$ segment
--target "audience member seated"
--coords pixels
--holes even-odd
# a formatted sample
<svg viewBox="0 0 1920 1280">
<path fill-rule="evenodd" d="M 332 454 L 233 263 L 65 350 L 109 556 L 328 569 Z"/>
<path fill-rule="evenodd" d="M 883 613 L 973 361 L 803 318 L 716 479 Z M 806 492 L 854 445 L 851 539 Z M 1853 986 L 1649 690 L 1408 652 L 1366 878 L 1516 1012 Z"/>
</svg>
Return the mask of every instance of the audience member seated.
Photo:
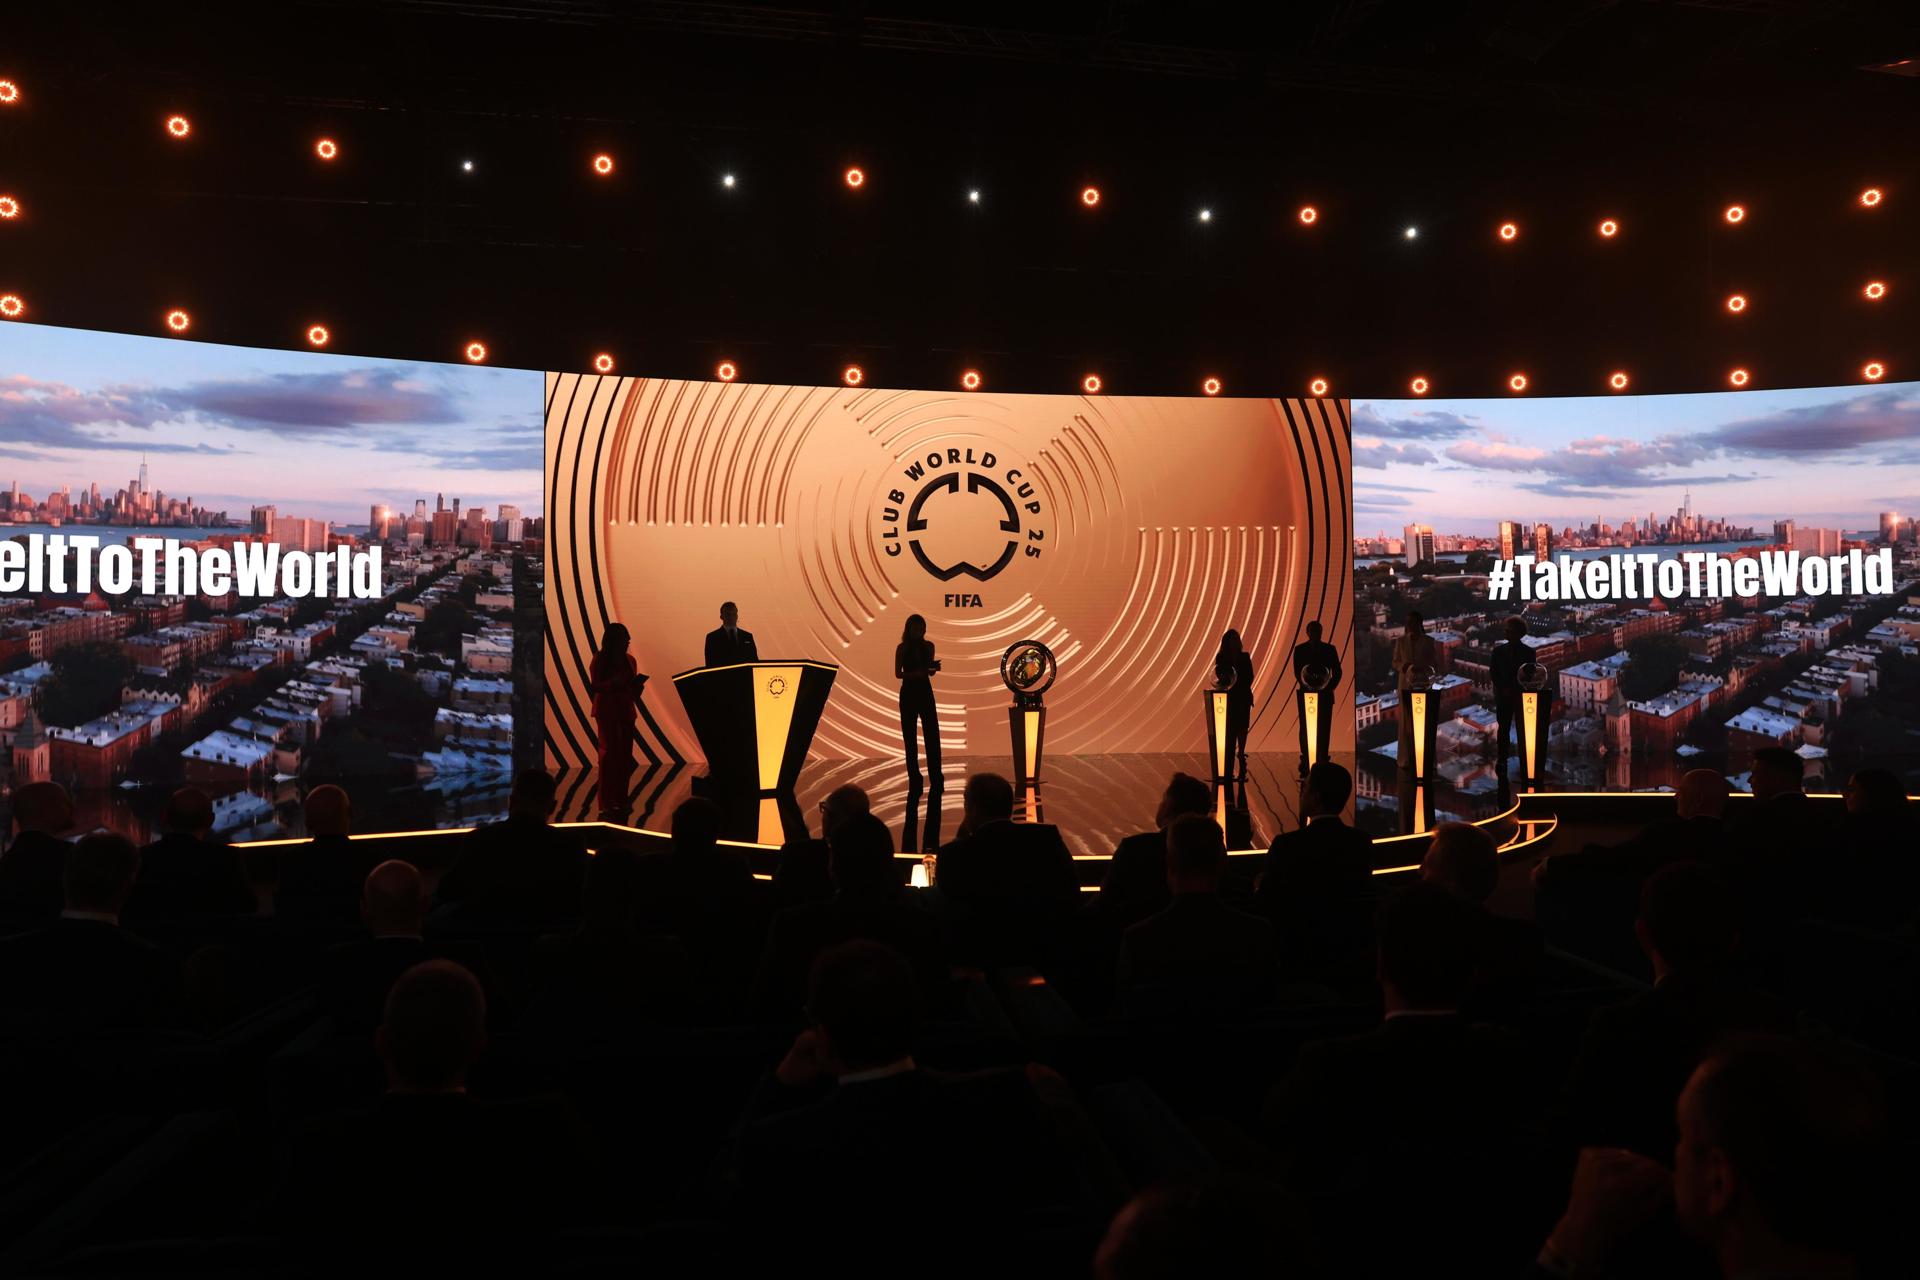
<svg viewBox="0 0 1920 1280">
<path fill-rule="evenodd" d="M 181 1025 L 183 1005 L 179 964 L 170 953 L 122 929 L 119 918 L 137 876 L 139 852 L 131 842 L 114 833 L 87 835 L 67 848 L 64 872 L 64 908 L 55 921 L 35 930 L 0 941 L 0 1020 L 11 1034 L 34 1041 L 76 1034 L 129 1031 Z"/>
<path fill-rule="evenodd" d="M 1625 1274 L 1609 1265 L 1621 1239 L 1661 1214 L 1674 1213 L 1687 1232 L 1708 1247 L 1722 1277 L 1848 1277 L 1856 1275 L 1862 1245 L 1876 1226 L 1886 1236 L 1897 1232 L 1885 1219 L 1887 1108 L 1878 1081 L 1863 1069 L 1836 1061 L 1803 1042 L 1780 1035 L 1735 1038 L 1692 1071 L 1678 1099 L 1672 1170 L 1643 1154 L 1604 1148 L 1583 1149 L 1566 1211 L 1539 1255 L 1536 1273 L 1552 1277 Z"/>
<path fill-rule="evenodd" d="M 1460 1012 L 1473 974 L 1477 929 L 1473 906 L 1435 884 L 1417 883 L 1382 902 L 1378 922 L 1378 970 L 1386 1017 L 1379 1029 L 1361 1036 L 1309 1043 L 1265 1104 L 1264 1129 L 1283 1154 L 1292 1185 L 1316 1209 L 1328 1240 L 1343 1242 L 1345 1270 L 1356 1275 L 1426 1275 L 1444 1257 L 1449 1274 L 1492 1276 L 1517 1272 L 1535 1244 L 1506 1234 L 1487 1216 L 1490 1205 L 1512 1215 L 1533 1183 L 1540 1073 L 1520 1039 L 1506 1029 L 1472 1023 Z M 1382 1227 L 1384 1206 L 1391 1206 L 1391 1229 Z"/>
<path fill-rule="evenodd" d="M 1723 866 L 1741 897 L 1749 931 L 1771 931 L 1805 914 L 1818 899 L 1808 893 L 1808 886 L 1832 875 L 1838 822 L 1823 818 L 1803 790 L 1805 764 L 1795 752 L 1781 746 L 1755 749 L 1750 777 L 1751 802 L 1739 805 L 1731 827 L 1728 854 Z"/>
<path fill-rule="evenodd" d="M 870 813 L 869 797 L 861 787 L 849 784 L 835 789 L 820 803 L 821 823 L 819 838 L 804 836 L 784 842 L 773 875 L 773 902 L 776 909 L 826 902 L 834 896 L 835 890 L 829 867 L 829 841 L 835 830 L 843 823 Z"/>
<path fill-rule="evenodd" d="M 1674 1149 L 1674 1103 L 1690 1074 L 1717 1041 L 1733 1032 L 1785 1029 L 1787 1018 L 1772 998 L 1746 985 L 1735 973 L 1734 958 L 1739 932 L 1737 904 L 1722 875 L 1702 862 L 1676 862 L 1649 877 L 1643 887 L 1636 936 L 1656 975 L 1653 989 L 1594 1014 L 1571 1074 L 1567 1100 L 1570 1136 L 1578 1145 L 1621 1147 L 1661 1159 Z"/>
<path fill-rule="evenodd" d="M 1220 900 L 1220 885 L 1227 862 L 1224 834 L 1211 817 L 1185 813 L 1171 821 L 1165 836 L 1169 906 L 1126 930 L 1120 947 L 1116 985 L 1122 1009 L 1142 1014 L 1178 1011 L 1203 1015 L 1228 1014 L 1268 1003 L 1275 992 L 1278 962 L 1272 924 L 1266 918 L 1237 911 Z"/>
<path fill-rule="evenodd" d="M 1185 773 L 1174 773 L 1160 800 L 1155 816 L 1156 830 L 1126 836 L 1116 847 L 1107 868 L 1097 899 L 1100 909 L 1124 928 L 1164 909 L 1170 901 L 1167 868 L 1167 830 L 1176 818 L 1186 814 L 1209 815 L 1213 807 L 1211 791 L 1206 782 Z"/>
<path fill-rule="evenodd" d="M 945 941 L 937 919 L 901 901 L 905 891 L 898 881 L 891 833 L 881 819 L 862 813 L 836 825 L 830 838 L 830 872 L 835 893 L 831 902 L 792 907 L 774 916 L 755 986 L 754 1010 L 763 1018 L 784 1020 L 801 1017 L 813 962 L 822 952 L 853 939 L 868 939 L 891 947 L 907 959 L 915 971 L 923 1010 L 944 1009 L 949 985 Z"/>
<path fill-rule="evenodd" d="M 364 845 L 355 845 L 349 838 L 352 824 L 351 805 L 347 792 L 335 785 L 321 785 L 310 790 L 304 803 L 304 820 L 310 839 L 282 849 L 274 900 L 274 918 L 291 924 L 351 930 L 358 924 L 362 885 L 378 860 Z"/>
<path fill-rule="evenodd" d="M 579 914 L 589 855 L 578 836 L 549 824 L 557 795 L 554 777 L 541 768 L 528 768 L 515 776 L 506 819 L 479 827 L 468 836 L 464 848 L 439 881 L 434 901 L 450 909 L 435 914 L 435 925 L 458 929 L 550 930 L 573 921 Z"/>
<path fill-rule="evenodd" d="M 1323 761 L 1313 766 L 1302 790 L 1303 827 L 1277 836 L 1270 846 L 1257 890 L 1258 902 L 1278 932 L 1283 970 L 1290 976 L 1345 987 L 1366 979 L 1372 956 L 1370 929 L 1372 870 L 1371 837 L 1347 825 L 1341 816 L 1352 793 L 1352 775 L 1339 764 Z"/>
<path fill-rule="evenodd" d="M 1320 1263 L 1321 1251 L 1302 1206 L 1283 1187 L 1239 1175 L 1217 1175 L 1204 1182 L 1155 1186 L 1138 1194 L 1115 1215 L 1094 1258 L 1094 1280 L 1193 1280 L 1234 1277 L 1276 1277 L 1285 1280 L 1310 1280 L 1326 1274 Z"/>
<path fill-rule="evenodd" d="M 743 855 L 735 848 L 719 844 L 723 813 L 713 801 L 695 796 L 681 803 L 672 814 L 670 851 L 642 855 L 638 867 L 642 881 L 637 895 L 638 925 L 643 933 L 672 935 L 684 944 L 705 1003 L 735 1003 L 744 997 L 764 941 L 766 899 L 760 894 Z"/>
<path fill-rule="evenodd" d="M 858 939 L 821 953 L 811 974 L 808 1007 L 815 1024 L 800 1034 L 775 1072 L 755 1092 L 738 1131 L 729 1172 L 738 1211 L 769 1252 L 787 1258 L 795 1240 L 828 1241 L 839 1273 L 936 1269 L 948 1275 L 992 1260 L 1001 1270 L 1018 1255 L 1021 1224 L 1046 1211 L 1080 1204 L 1080 1190 L 1069 1158 L 1025 1073 L 1014 1069 L 951 1076 L 920 1068 L 913 1056 L 919 987 L 911 963 L 889 947 Z"/>
<path fill-rule="evenodd" d="M 53 920 L 60 915 L 64 899 L 63 879 L 68 843 L 59 837 L 74 826 L 74 806 L 66 790 L 54 782 L 34 782 L 18 787 L 11 800 L 15 835 L 0 858 L 0 933 L 9 933 Z"/>
<path fill-rule="evenodd" d="M 164 833 L 142 851 L 138 875 L 126 914 L 134 928 L 149 923 L 160 926 L 238 915 L 254 915 L 258 907 L 256 895 L 237 849 L 210 842 L 215 810 L 207 794 L 195 788 L 183 788 L 170 795 L 160 821 Z"/>
<path fill-rule="evenodd" d="M 280 1231 L 301 1238 L 303 1247 L 386 1261 L 397 1254 L 478 1252 L 506 1237 L 550 1234 L 564 1227 L 585 1173 L 582 1142 L 570 1107 L 554 1101 L 482 1102 L 468 1095 L 465 1079 L 485 1047 L 486 1003 L 480 983 L 461 965 L 432 959 L 404 971 L 387 997 L 374 1041 L 388 1079 L 386 1094 L 373 1110 L 333 1116 L 298 1133 L 288 1145 L 280 1183 L 269 1213 Z"/>
<path fill-rule="evenodd" d="M 1050 824 L 1013 823 L 1013 788 L 1005 777 L 983 772 L 968 778 L 963 795 L 962 835 L 941 849 L 936 864 L 936 882 L 942 898 L 961 909 L 956 941 L 966 962 L 988 965 L 1028 964 L 1044 967 L 1057 952 L 1065 921 L 1081 905 L 1077 871 L 1059 830 Z"/>
<path fill-rule="evenodd" d="M 1724 818 L 1732 787 L 1717 769 L 1697 768 L 1684 774 L 1675 790 L 1675 813 L 1653 821 L 1625 842 L 1611 846 L 1590 845 L 1580 852 L 1553 855 L 1540 859 L 1533 868 L 1533 883 L 1540 888 L 1567 886 L 1578 876 L 1584 889 L 1595 873 L 1623 882 L 1635 893 L 1641 880 L 1668 863 L 1684 859 L 1720 863 L 1730 847 Z"/>
<path fill-rule="evenodd" d="M 1500 870 L 1496 840 L 1483 828 L 1462 822 L 1445 822 L 1436 827 L 1421 865 L 1421 879 L 1448 889 L 1474 906 L 1478 926 L 1479 944 L 1473 979 L 1464 1008 L 1473 1018 L 1513 1025 L 1525 1024 L 1536 1004 L 1544 949 L 1539 930 L 1529 921 L 1496 914 L 1485 907 L 1498 885 Z"/>
<path fill-rule="evenodd" d="M 690 977 L 687 948 L 674 936 L 644 934 L 636 924 L 644 855 L 611 845 L 591 857 L 579 926 L 573 932 L 539 939 L 531 955 L 534 995 L 518 1026 L 532 1034 L 606 1034 L 619 1038 L 641 1025 L 683 1020 L 688 1011 Z"/>
<path fill-rule="evenodd" d="M 371 937 L 333 945 L 321 956 L 320 977 L 324 1005 L 342 1036 L 363 1035 L 378 1027 L 389 991 L 399 976 L 430 957 L 423 936 L 426 897 L 422 877 L 415 867 L 405 861 L 391 860 L 381 863 L 365 878 L 359 915 Z"/>
<path fill-rule="evenodd" d="M 1829 888 L 1826 906 L 1829 915 L 1871 928 L 1895 930 L 1914 924 L 1920 906 L 1920 860 L 1915 855 L 1920 836 L 1914 808 L 1900 777 L 1888 769 L 1868 768 L 1855 771 L 1843 790 L 1846 812 L 1835 848 L 1840 864 L 1836 873 L 1825 878 Z"/>
</svg>

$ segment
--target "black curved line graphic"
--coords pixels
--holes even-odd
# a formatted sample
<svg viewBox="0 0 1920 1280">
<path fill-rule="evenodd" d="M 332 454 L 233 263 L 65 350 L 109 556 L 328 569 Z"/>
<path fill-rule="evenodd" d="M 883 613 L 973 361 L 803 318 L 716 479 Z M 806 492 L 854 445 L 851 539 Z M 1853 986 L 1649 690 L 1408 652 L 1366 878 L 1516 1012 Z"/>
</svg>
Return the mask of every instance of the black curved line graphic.
<svg viewBox="0 0 1920 1280">
<path fill-rule="evenodd" d="M 1004 569 L 1018 551 L 1018 540 L 1010 540 L 992 565 L 984 569 L 964 560 L 948 568 L 936 567 L 915 539 L 909 539 L 909 546 L 923 569 L 940 581 L 949 581 L 963 573 L 982 581 L 991 579 Z M 976 472 L 968 472 L 966 491 L 974 494 L 984 489 L 998 498 L 1006 514 L 999 524 L 1001 531 L 1018 534 L 1020 528 L 1017 509 L 1012 498 L 997 482 Z M 927 524 L 920 514 L 926 499 L 938 490 L 960 493 L 960 473 L 953 472 L 937 478 L 922 488 L 909 508 L 906 528 L 909 533 L 926 530 Z"/>
</svg>

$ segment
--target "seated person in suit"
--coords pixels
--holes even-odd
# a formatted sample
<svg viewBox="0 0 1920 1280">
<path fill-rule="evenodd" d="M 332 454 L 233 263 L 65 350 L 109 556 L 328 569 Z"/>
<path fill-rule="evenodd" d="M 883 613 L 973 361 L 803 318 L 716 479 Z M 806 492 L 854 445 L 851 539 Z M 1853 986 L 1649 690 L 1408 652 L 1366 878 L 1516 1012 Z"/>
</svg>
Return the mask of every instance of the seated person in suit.
<svg viewBox="0 0 1920 1280">
<path fill-rule="evenodd" d="M 708 634 L 705 639 L 705 666 L 712 667 L 759 661 L 753 635 L 738 627 L 738 609 L 734 602 L 729 601 L 722 604 L 720 611 L 721 626 Z"/>
<path fill-rule="evenodd" d="M 1326 1226 L 1326 1238 L 1353 1242 L 1347 1272 L 1357 1275 L 1423 1275 L 1434 1257 L 1449 1258 L 1449 1270 L 1464 1275 L 1514 1274 L 1535 1246 L 1489 1229 L 1485 1206 L 1513 1203 L 1538 1175 L 1534 1168 L 1535 1120 L 1545 1092 L 1524 1041 L 1505 1029 L 1470 1022 L 1461 1010 L 1473 973 L 1477 927 L 1471 905 L 1436 884 L 1415 883 L 1382 903 L 1377 924 L 1378 971 L 1386 1018 L 1378 1029 L 1358 1036 L 1308 1043 L 1266 1102 L 1263 1127 L 1286 1159 L 1291 1181 Z M 1379 1206 L 1395 1205 L 1393 1230 L 1379 1231 Z"/>
<path fill-rule="evenodd" d="M 821 835 L 817 838 L 805 836 L 784 842 L 773 876 L 773 896 L 776 909 L 828 901 L 834 896 L 835 888 L 829 869 L 829 840 L 835 830 L 847 821 L 870 814 L 870 802 L 867 793 L 857 785 L 847 784 L 835 789 L 820 803 Z"/>
<path fill-rule="evenodd" d="M 211 798 L 197 788 L 183 788 L 170 795 L 160 821 L 164 833 L 142 851 L 138 876 L 126 915 L 136 927 L 143 923 L 163 924 L 225 916 L 252 915 L 258 910 L 256 896 L 239 853 L 231 847 L 209 842 L 215 816 Z"/>
<path fill-rule="evenodd" d="M 744 997 L 765 938 L 766 901 L 739 849 L 718 844 L 724 815 L 714 801 L 694 796 L 679 804 L 671 818 L 671 850 L 640 857 L 637 925 L 643 933 L 672 935 L 686 948 L 695 979 L 703 985 L 705 1000 L 732 1003 Z"/>
<path fill-rule="evenodd" d="M 1847 1277 L 1858 1275 L 1868 1239 L 1892 1240 L 1899 1228 L 1886 1222 L 1889 1116 L 1883 1084 L 1857 1063 L 1841 1062 L 1804 1040 L 1752 1034 L 1728 1041 L 1693 1071 L 1680 1095 L 1672 1167 L 1645 1155 L 1612 1148 L 1583 1149 L 1566 1210 L 1540 1253 L 1535 1274 L 1546 1276 L 1627 1274 L 1612 1267 L 1618 1241 L 1667 1211 L 1674 1211 L 1686 1232 L 1709 1249 L 1720 1276 Z M 1690 1257 L 1656 1260 L 1678 1264 L 1660 1274 L 1692 1274 L 1700 1270 Z"/>
<path fill-rule="evenodd" d="M 359 914 L 371 937 L 335 945 L 321 955 L 320 981 L 324 1007 L 335 1020 L 337 1033 L 349 1036 L 370 1033 L 379 1023 L 389 990 L 400 974 L 431 957 L 423 937 L 426 897 L 421 875 L 413 865 L 396 859 L 380 863 L 365 879 Z"/>
<path fill-rule="evenodd" d="M 892 835 L 880 819 L 864 813 L 835 826 L 830 842 L 830 869 L 835 892 L 831 902 L 790 907 L 774 916 L 755 986 L 754 1008 L 763 1019 L 792 1019 L 802 1014 L 808 979 L 817 956 L 836 945 L 859 937 L 889 945 L 909 961 L 919 982 L 922 1009 L 944 1008 L 948 985 L 945 942 L 937 919 L 900 901 L 904 892 L 896 871 Z"/>
<path fill-rule="evenodd" d="M 1171 894 L 1170 906 L 1125 931 L 1119 953 L 1117 986 L 1122 1006 L 1132 1012 L 1150 1013 L 1175 1010 L 1203 1014 L 1227 1014 L 1267 1003 L 1275 992 L 1277 956 L 1271 921 L 1233 909 L 1221 901 L 1219 890 L 1227 859 L 1224 835 L 1212 818 L 1188 813 L 1175 819 L 1167 830 L 1167 877 Z"/>
<path fill-rule="evenodd" d="M 1056 952 L 1063 919 L 1077 909 L 1080 899 L 1077 870 L 1056 826 L 1013 823 L 1013 788 L 1004 776 L 984 772 L 968 778 L 963 795 L 962 835 L 939 851 L 935 879 L 942 899 L 960 908 L 960 928 L 956 938 L 969 962 L 988 965 L 1041 964 Z"/>
<path fill-rule="evenodd" d="M 303 816 L 310 839 L 283 849 L 274 897 L 274 918 L 290 923 L 350 931 L 358 924 L 361 893 L 366 877 L 378 860 L 366 847 L 353 844 L 349 838 L 352 824 L 351 802 L 345 790 L 333 784 L 315 787 L 306 797 Z"/>
<path fill-rule="evenodd" d="M 332 1116 L 293 1136 L 270 1212 L 279 1227 L 318 1249 L 380 1250 L 379 1256 L 478 1249 L 503 1238 L 550 1234 L 567 1223 L 583 1181 L 582 1143 L 570 1108 L 558 1102 L 486 1103 L 467 1094 L 465 1079 L 486 1045 L 486 1000 L 479 982 L 459 964 L 431 959 L 405 970 L 388 993 L 374 1042 L 387 1076 L 387 1092 L 375 1108 Z"/>
<path fill-rule="evenodd" d="M 561 1035 L 623 1034 L 636 1023 L 674 1022 L 686 1016 L 690 982 L 687 947 L 670 935 L 643 933 L 636 923 L 636 911 L 642 889 L 642 864 L 648 856 L 609 844 L 591 858 L 579 926 L 569 933 L 541 938 L 529 957 L 535 992 L 517 1027 Z"/>
<path fill-rule="evenodd" d="M 1312 767 L 1302 792 L 1303 827 L 1277 836 L 1270 846 L 1256 894 L 1261 908 L 1275 924 L 1282 953 L 1282 968 L 1291 975 L 1341 986 L 1364 980 L 1371 967 L 1372 941 L 1370 928 L 1373 860 L 1370 836 L 1347 825 L 1341 817 L 1352 791 L 1352 775 L 1342 765 L 1323 760 Z"/>
<path fill-rule="evenodd" d="M 557 801 L 554 777 L 542 768 L 529 768 L 515 776 L 506 820 L 477 827 L 467 838 L 464 848 L 442 877 L 435 893 L 436 903 L 453 909 L 435 914 L 435 927 L 540 930 L 563 925 L 579 915 L 588 859 L 584 845 L 574 833 L 554 827 L 549 821 Z"/>
<path fill-rule="evenodd" d="M 1096 899 L 1102 912 L 1117 920 L 1122 927 L 1133 924 L 1165 908 L 1169 901 L 1167 857 L 1167 833 L 1171 823 L 1184 814 L 1210 815 L 1213 806 L 1211 792 L 1206 782 L 1182 772 L 1174 774 L 1161 798 L 1155 816 L 1156 830 L 1129 835 L 1116 846 Z"/>
<path fill-rule="evenodd" d="M 919 987 L 910 962 L 883 944 L 855 939 L 820 954 L 812 971 L 807 1006 L 815 1024 L 800 1034 L 775 1072 L 757 1090 L 738 1129 L 729 1170 L 739 1211 L 754 1222 L 753 1236 L 784 1255 L 796 1238 L 831 1240 L 840 1272 L 865 1275 L 875 1264 L 896 1267 L 928 1246 L 929 1223 L 937 1220 L 940 1262 L 1006 1260 L 1009 1238 L 1034 1211 L 1079 1203 L 1078 1183 L 1026 1074 L 1014 1069 L 953 1076 L 924 1069 L 914 1059 Z"/>
<path fill-rule="evenodd" d="M 1654 1158 L 1664 1158 L 1673 1150 L 1676 1101 L 1689 1076 L 1717 1041 L 1734 1032 L 1790 1029 L 1790 1018 L 1773 998 L 1750 986 L 1736 974 L 1734 959 L 1739 936 L 1739 904 L 1722 875 L 1704 863 L 1682 861 L 1663 868 L 1644 882 L 1635 932 L 1656 976 L 1653 989 L 1593 1013 L 1566 1091 L 1570 1140 L 1578 1144 L 1628 1148 Z"/>
<path fill-rule="evenodd" d="M 68 843 L 60 837 L 74 826 L 74 806 L 66 790 L 54 782 L 34 782 L 18 787 L 13 796 L 14 837 L 0 856 L 0 933 L 48 922 L 59 916 L 63 903 L 63 879 Z"/>
<path fill-rule="evenodd" d="M 64 909 L 50 925 L 0 941 L 0 989 L 7 993 L 0 1005 L 0 1025 L 10 1034 L 29 1039 L 179 1026 L 184 1018 L 180 968 L 173 955 L 120 928 L 119 918 L 137 875 L 139 852 L 131 842 L 116 834 L 103 832 L 87 836 L 69 846 L 64 871 Z"/>
<path fill-rule="evenodd" d="M 1496 841 L 1484 828 L 1461 822 L 1448 822 L 1437 825 L 1421 864 L 1421 879 L 1445 887 L 1473 905 L 1478 923 L 1479 945 L 1473 980 L 1465 1006 L 1471 1017 L 1513 1025 L 1528 1018 L 1537 1001 L 1544 946 L 1540 931 L 1531 921 L 1495 914 L 1485 907 L 1498 884 L 1500 873 Z"/>
<path fill-rule="evenodd" d="M 1843 788 L 1846 810 L 1835 852 L 1840 864 L 1836 873 L 1823 878 L 1829 887 L 1824 915 L 1876 929 L 1891 931 L 1913 924 L 1920 899 L 1920 861 L 1913 856 L 1917 833 L 1916 814 L 1901 777 L 1886 768 L 1857 769 Z"/>
<path fill-rule="evenodd" d="M 1719 861 L 1727 844 L 1725 816 L 1731 789 L 1724 775 L 1715 769 L 1699 768 L 1686 772 L 1675 789 L 1675 814 L 1655 820 L 1625 842 L 1610 846 L 1590 844 L 1580 851 L 1548 856 L 1535 863 L 1531 876 L 1537 889 L 1558 888 L 1579 879 L 1583 885 L 1597 874 L 1629 881 L 1634 891 L 1646 876 L 1670 862 L 1685 859 Z"/>
</svg>

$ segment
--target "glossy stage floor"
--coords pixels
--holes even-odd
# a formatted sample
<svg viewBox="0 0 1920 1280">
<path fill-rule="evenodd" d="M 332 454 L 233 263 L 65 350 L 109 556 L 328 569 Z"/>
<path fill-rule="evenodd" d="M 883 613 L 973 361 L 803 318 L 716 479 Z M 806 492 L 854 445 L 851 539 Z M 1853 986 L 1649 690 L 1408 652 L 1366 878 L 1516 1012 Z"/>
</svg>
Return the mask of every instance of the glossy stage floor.
<svg viewBox="0 0 1920 1280">
<path fill-rule="evenodd" d="M 664 832 L 676 805 L 693 794 L 711 794 L 727 813 L 727 836 L 764 845 L 795 834 L 797 824 L 818 835 L 820 802 L 835 788 L 852 783 L 867 791 L 874 811 L 894 832 L 901 851 L 926 851 L 949 839 L 961 819 L 963 781 L 976 771 L 1010 772 L 1005 756 L 944 761 L 944 789 L 912 794 L 903 761 L 812 759 L 804 769 L 790 804 L 712 794 L 698 768 L 660 766 L 634 774 L 627 825 Z M 1057 824 L 1075 856 L 1104 857 L 1126 836 L 1152 827 L 1159 797 L 1175 771 L 1206 775 L 1204 753 L 1062 756 L 1048 759 L 1042 785 L 1018 799 L 1016 818 Z M 1426 785 L 1413 786 L 1380 758 L 1334 757 L 1355 773 L 1356 793 L 1349 819 L 1376 838 L 1427 833 L 1440 820 L 1487 821 L 1513 810 L 1513 796 L 1502 792 L 1490 768 L 1458 785 L 1439 775 Z M 1216 790 L 1216 809 L 1234 849 L 1265 848 L 1276 834 L 1302 825 L 1298 755 L 1264 752 L 1250 757 L 1247 779 Z M 597 817 L 596 776 L 590 771 L 561 777 L 560 820 L 589 821 Z"/>
</svg>

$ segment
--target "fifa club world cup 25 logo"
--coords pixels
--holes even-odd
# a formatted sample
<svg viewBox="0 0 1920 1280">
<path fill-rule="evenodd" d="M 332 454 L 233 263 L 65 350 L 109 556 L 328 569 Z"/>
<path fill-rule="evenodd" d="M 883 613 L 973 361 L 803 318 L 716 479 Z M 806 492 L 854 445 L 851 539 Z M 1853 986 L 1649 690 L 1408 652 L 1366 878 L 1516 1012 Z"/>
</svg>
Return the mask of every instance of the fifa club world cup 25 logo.
<svg viewBox="0 0 1920 1280">
<path fill-rule="evenodd" d="M 902 469 L 907 486 L 888 490 L 880 511 L 882 548 L 889 557 L 909 555 L 927 575 L 940 582 L 993 580 L 1017 559 L 1039 559 L 1047 546 L 1047 532 L 1038 522 L 1044 511 L 1036 487 L 1022 466 L 1002 467 L 994 452 L 985 449 L 950 447 L 910 459 Z M 949 607 L 983 607 L 980 595 L 959 591 L 946 596 Z"/>
</svg>

